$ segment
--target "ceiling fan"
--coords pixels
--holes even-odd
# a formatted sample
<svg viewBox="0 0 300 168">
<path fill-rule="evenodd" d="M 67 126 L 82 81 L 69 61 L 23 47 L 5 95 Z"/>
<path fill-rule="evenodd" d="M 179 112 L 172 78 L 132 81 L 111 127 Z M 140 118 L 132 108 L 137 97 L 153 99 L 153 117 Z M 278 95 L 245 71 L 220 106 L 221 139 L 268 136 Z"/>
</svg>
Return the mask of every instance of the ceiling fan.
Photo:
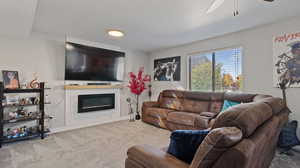
<svg viewBox="0 0 300 168">
<path fill-rule="evenodd" d="M 207 11 L 206 13 L 210 13 L 214 11 L 222 5 L 225 1 L 226 0 L 215 0 Z M 238 6 L 238 0 L 233 0 L 234 2 L 234 16 L 235 16 L 239 15 Z M 261 0 L 263 1 L 270 2 L 274 2 L 274 0 Z"/>
</svg>

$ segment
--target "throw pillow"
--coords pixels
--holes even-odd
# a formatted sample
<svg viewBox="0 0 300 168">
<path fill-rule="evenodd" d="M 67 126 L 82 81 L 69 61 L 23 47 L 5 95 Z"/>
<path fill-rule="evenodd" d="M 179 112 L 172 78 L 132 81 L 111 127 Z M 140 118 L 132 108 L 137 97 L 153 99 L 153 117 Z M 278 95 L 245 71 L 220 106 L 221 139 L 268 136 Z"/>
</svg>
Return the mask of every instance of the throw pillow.
<svg viewBox="0 0 300 168">
<path fill-rule="evenodd" d="M 294 120 L 288 123 L 283 127 L 279 136 L 278 145 L 278 147 L 283 148 L 289 149 L 297 145 L 300 145 L 300 142 L 297 136 L 297 133 L 296 133 L 298 125 L 298 122 Z"/>
<path fill-rule="evenodd" d="M 224 102 L 221 112 L 223 112 L 230 108 L 231 107 L 242 103 L 238 102 L 236 102 L 228 100 L 224 100 Z"/>
<path fill-rule="evenodd" d="M 209 132 L 209 130 L 175 130 L 177 131 L 173 131 L 170 138 L 171 138 L 169 147 L 167 152 L 172 155 L 181 160 L 189 164 L 191 163 L 198 148 Z"/>
</svg>

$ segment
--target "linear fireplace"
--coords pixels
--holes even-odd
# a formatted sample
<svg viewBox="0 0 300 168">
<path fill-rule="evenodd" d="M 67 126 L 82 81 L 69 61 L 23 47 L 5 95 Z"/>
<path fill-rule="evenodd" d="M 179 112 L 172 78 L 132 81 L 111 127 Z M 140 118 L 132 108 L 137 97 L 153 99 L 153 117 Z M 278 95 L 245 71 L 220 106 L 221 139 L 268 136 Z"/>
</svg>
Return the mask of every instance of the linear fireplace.
<svg viewBox="0 0 300 168">
<path fill-rule="evenodd" d="M 83 113 L 97 111 L 110 109 L 114 109 L 115 107 L 115 94 L 90 94 L 88 95 L 78 95 L 78 113 Z"/>
</svg>

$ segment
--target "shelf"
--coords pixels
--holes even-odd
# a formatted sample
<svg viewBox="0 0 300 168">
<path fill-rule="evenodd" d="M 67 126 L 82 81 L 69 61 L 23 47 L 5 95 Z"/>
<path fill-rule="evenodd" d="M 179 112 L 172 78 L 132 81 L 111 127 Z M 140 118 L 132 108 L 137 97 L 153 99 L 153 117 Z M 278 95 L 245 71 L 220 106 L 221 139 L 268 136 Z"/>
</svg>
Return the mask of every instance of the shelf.
<svg viewBox="0 0 300 168">
<path fill-rule="evenodd" d="M 9 143 L 21 141 L 26 140 L 32 139 L 36 138 L 41 137 L 41 133 L 36 133 L 34 134 L 22 137 L 8 139 L 4 137 L 3 141 L 1 142 L 5 143 Z M 47 130 L 43 132 L 46 134 L 50 132 L 50 131 L 51 130 Z"/>
<path fill-rule="evenodd" d="M 67 90 L 71 90 L 86 89 L 118 89 L 122 88 L 122 85 L 118 84 L 119 85 L 66 85 L 63 87 Z"/>
<path fill-rule="evenodd" d="M 11 124 L 20 122 L 24 122 L 38 120 L 41 118 L 38 116 L 34 116 L 36 117 L 24 117 L 17 119 L 3 120 L 3 124 Z M 46 119 L 52 119 L 52 117 L 47 115 L 43 118 Z"/>
<path fill-rule="evenodd" d="M 20 107 L 33 106 L 37 106 L 41 104 L 24 104 L 26 105 L 17 104 L 15 105 L 5 105 L 2 107 L 7 108 L 16 107 Z M 45 105 L 50 104 L 52 103 L 44 103 Z"/>
<path fill-rule="evenodd" d="M 4 134 L 4 126 L 5 124 L 9 125 L 5 127 L 11 128 L 15 124 L 19 122 L 38 121 L 40 122 L 36 122 L 37 126 L 37 128 L 45 128 L 44 124 L 45 120 L 45 119 L 49 119 L 53 118 L 45 114 L 44 109 L 46 104 L 51 104 L 49 103 L 45 103 L 45 90 L 49 89 L 51 88 L 45 88 L 45 83 L 43 82 L 40 83 L 40 88 L 34 89 L 5 89 L 3 84 L 4 83 L 0 82 L 0 113 L 0 148 L 2 147 L 2 143 L 16 142 L 19 141 L 26 140 L 39 137 L 44 140 L 45 133 L 49 133 L 49 130 L 41 132 L 41 131 L 22 137 L 12 138 L 4 137 L 3 132 Z M 10 93 L 18 94 L 25 93 L 35 93 L 39 94 L 39 100 L 40 100 L 39 104 L 26 104 L 22 105 L 17 102 L 16 103 L 18 104 L 8 105 L 3 105 L 3 101 L 5 97 L 5 94 L 9 94 Z M 39 113 L 33 114 L 37 116 L 24 117 L 26 116 L 16 119 L 10 119 L 4 120 L 4 108 L 25 107 L 27 106 L 35 106 L 39 107 Z M 23 123 L 26 124 L 28 123 Z"/>
<path fill-rule="evenodd" d="M 38 89 L 40 88 L 36 89 L 4 89 L 4 93 L 37 93 L 41 92 L 42 89 Z M 45 90 L 47 89 L 51 89 L 49 88 L 45 88 Z"/>
</svg>

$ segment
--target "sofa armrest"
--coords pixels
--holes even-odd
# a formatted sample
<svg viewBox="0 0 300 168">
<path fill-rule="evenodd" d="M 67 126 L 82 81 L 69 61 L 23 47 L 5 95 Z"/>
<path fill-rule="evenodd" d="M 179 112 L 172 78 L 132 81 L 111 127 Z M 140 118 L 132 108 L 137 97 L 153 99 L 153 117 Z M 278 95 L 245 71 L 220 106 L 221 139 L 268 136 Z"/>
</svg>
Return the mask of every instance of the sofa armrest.
<svg viewBox="0 0 300 168">
<path fill-rule="evenodd" d="M 143 102 L 143 107 L 159 107 L 159 103 L 156 101 L 145 101 L 147 102 Z"/>
<path fill-rule="evenodd" d="M 137 163 L 141 165 L 140 167 L 153 168 L 188 168 L 189 166 L 188 164 L 163 151 L 164 150 L 157 149 L 149 145 L 138 145 L 129 149 L 127 153 L 128 157 L 129 160 L 133 160 L 136 164 Z"/>
</svg>

